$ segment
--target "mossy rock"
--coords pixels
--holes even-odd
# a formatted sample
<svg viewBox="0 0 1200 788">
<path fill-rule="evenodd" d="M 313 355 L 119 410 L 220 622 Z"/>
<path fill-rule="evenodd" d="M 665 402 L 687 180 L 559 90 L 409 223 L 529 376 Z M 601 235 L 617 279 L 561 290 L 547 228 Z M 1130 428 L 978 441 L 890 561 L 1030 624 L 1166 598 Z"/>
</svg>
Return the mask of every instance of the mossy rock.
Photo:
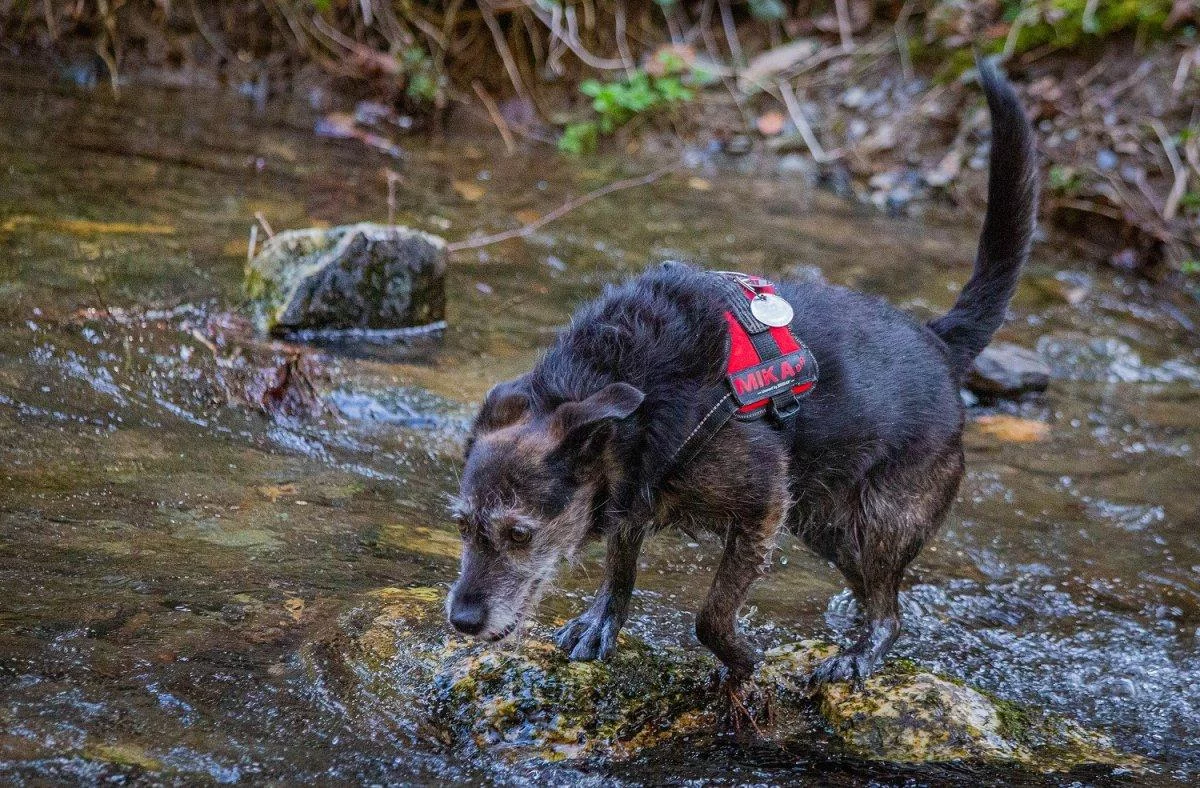
<svg viewBox="0 0 1200 788">
<path fill-rule="evenodd" d="M 403 227 L 364 223 L 327 228 L 313 228 L 281 232 L 268 240 L 246 266 L 245 286 L 260 329 L 276 335 L 337 336 L 335 332 L 392 331 L 399 335 L 418 327 L 439 326 L 445 318 L 445 241 L 437 236 Z"/>
<path fill-rule="evenodd" d="M 704 651 L 653 647 L 633 637 L 622 636 L 619 651 L 607 662 L 572 663 L 553 645 L 548 632 L 536 631 L 518 645 L 491 646 L 449 635 L 442 620 L 442 589 L 411 588 L 378 590 L 361 610 L 346 620 L 348 635 L 328 654 L 365 710 L 390 715 L 391 723 L 422 728 L 450 746 L 469 747 L 509 761 L 552 761 L 591 756 L 620 759 L 682 736 L 694 741 L 715 736 L 723 699 L 714 680 L 716 665 Z M 962 762 L 1017 765 L 1033 771 L 1060 771 L 1086 765 L 1104 765 L 1136 771 L 1146 768 L 1142 759 L 1119 752 L 1109 738 L 1069 720 L 997 698 L 902 659 L 892 661 L 860 689 L 841 682 L 810 693 L 805 679 L 821 660 L 837 652 L 837 646 L 808 639 L 768 651 L 754 683 L 773 697 L 776 723 L 763 734 L 782 743 L 819 737 L 813 725 L 824 728 L 847 754 L 866 759 L 901 763 Z"/>
</svg>

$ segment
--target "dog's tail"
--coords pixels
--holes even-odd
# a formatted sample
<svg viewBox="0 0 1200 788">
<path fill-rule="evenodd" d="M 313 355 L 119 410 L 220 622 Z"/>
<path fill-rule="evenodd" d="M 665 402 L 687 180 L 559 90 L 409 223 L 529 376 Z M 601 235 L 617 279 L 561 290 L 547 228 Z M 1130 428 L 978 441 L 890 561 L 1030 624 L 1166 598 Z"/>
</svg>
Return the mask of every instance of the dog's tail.
<svg viewBox="0 0 1200 788">
<path fill-rule="evenodd" d="M 1008 303 L 1014 292 L 1021 267 L 1028 256 L 1036 213 L 1038 190 L 1034 133 L 1014 89 L 990 60 L 979 59 L 977 63 L 981 83 L 986 95 L 992 126 L 987 208 L 972 275 L 949 313 L 930 322 L 929 327 L 948 345 L 954 370 L 962 376 L 990 340 L 1003 321 Z"/>
</svg>

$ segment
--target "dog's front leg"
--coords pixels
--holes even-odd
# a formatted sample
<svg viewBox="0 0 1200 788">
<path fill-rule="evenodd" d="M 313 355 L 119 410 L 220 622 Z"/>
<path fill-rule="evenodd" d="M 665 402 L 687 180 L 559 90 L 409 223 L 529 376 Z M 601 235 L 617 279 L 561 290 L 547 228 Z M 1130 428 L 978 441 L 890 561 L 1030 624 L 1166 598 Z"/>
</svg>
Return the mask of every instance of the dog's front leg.
<svg viewBox="0 0 1200 788">
<path fill-rule="evenodd" d="M 701 643 L 708 647 L 727 669 L 731 683 L 738 684 L 749 678 L 759 660 L 759 654 L 738 631 L 738 613 L 746 599 L 751 585 L 763 572 L 775 539 L 781 515 L 777 510 L 770 518 L 749 528 L 732 526 L 726 537 L 724 552 L 705 602 L 697 617 L 696 634 Z"/>
<path fill-rule="evenodd" d="M 560 648 L 569 654 L 570 659 L 582 661 L 606 658 L 614 651 L 617 637 L 627 618 L 629 605 L 636 578 L 637 562 L 644 535 L 642 528 L 632 529 L 620 528 L 608 537 L 604 582 L 588 610 L 562 627 L 556 634 L 556 640 Z"/>
</svg>

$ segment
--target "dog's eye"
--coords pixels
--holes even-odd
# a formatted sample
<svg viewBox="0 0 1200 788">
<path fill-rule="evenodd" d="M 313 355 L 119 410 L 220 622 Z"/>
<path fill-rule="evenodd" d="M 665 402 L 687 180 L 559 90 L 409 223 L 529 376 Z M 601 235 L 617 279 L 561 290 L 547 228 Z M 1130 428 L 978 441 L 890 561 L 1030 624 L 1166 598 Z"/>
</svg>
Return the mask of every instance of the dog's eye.
<svg viewBox="0 0 1200 788">
<path fill-rule="evenodd" d="M 508 537 L 511 542 L 518 545 L 523 545 L 528 544 L 532 537 L 532 530 L 524 526 L 516 525 L 509 529 L 508 533 Z"/>
</svg>

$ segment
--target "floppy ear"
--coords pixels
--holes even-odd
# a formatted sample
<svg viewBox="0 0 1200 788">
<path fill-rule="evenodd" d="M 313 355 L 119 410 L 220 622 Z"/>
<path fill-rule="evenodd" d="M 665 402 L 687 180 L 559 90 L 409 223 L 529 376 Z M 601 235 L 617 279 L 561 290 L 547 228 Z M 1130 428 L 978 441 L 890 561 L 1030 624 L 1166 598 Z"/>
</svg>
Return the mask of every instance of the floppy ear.
<svg viewBox="0 0 1200 788">
<path fill-rule="evenodd" d="M 486 396 L 475 423 L 476 429 L 492 430 L 501 428 L 514 423 L 524 416 L 530 406 L 529 385 L 529 373 L 513 380 L 500 383 L 493 387 Z"/>
<path fill-rule="evenodd" d="M 617 382 L 609 385 L 582 401 L 564 403 L 555 410 L 552 417 L 552 424 L 559 434 L 577 439 L 583 437 L 593 429 L 607 423 L 611 420 L 624 418 L 630 415 L 641 405 L 645 395 L 633 385 Z"/>
</svg>

